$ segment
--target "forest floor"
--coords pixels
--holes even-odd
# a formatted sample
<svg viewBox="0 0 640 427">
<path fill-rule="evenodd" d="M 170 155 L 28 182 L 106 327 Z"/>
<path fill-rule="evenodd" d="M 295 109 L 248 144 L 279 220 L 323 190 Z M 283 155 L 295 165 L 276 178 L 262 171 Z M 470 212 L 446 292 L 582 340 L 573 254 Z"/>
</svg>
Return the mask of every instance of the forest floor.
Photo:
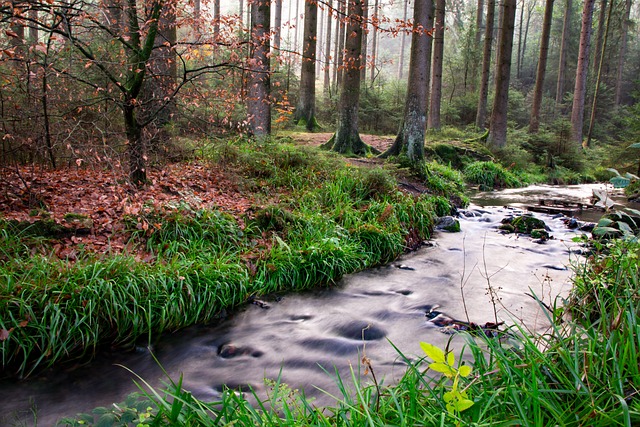
<svg viewBox="0 0 640 427">
<path fill-rule="evenodd" d="M 211 162 L 196 159 L 188 162 L 172 163 L 148 169 L 149 184 L 142 188 L 136 188 L 127 180 L 126 171 L 121 168 L 105 167 L 99 162 L 80 167 L 72 166 L 53 170 L 34 166 L 28 166 L 0 168 L 0 216 L 7 220 L 30 221 L 53 219 L 56 223 L 65 225 L 80 216 L 89 220 L 91 232 L 85 233 L 76 233 L 60 239 L 54 249 L 57 256 L 62 259 L 74 259 L 78 245 L 82 245 L 84 251 L 100 253 L 116 253 L 133 249 L 127 246 L 128 233 L 124 233 L 125 217 L 134 218 L 146 207 L 172 206 L 187 202 L 192 209 L 217 208 L 239 219 L 251 208 L 259 204 L 256 195 L 242 188 L 233 170 Z M 300 133 L 290 134 L 295 142 L 301 145 L 319 146 L 331 137 L 331 133 Z M 382 152 L 393 143 L 393 139 L 372 135 L 361 135 L 364 141 Z M 384 161 L 376 158 L 354 158 L 345 160 L 357 166 L 380 164 Z M 147 223 L 141 222 L 138 227 L 149 227 Z"/>
</svg>

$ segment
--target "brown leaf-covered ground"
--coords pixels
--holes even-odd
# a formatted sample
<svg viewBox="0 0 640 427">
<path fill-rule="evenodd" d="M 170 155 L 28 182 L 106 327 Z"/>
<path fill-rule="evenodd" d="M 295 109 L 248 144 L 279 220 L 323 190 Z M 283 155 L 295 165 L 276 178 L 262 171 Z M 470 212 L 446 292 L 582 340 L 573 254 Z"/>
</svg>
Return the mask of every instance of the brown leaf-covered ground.
<svg viewBox="0 0 640 427">
<path fill-rule="evenodd" d="M 148 175 L 150 183 L 140 190 L 127 181 L 125 171 L 119 169 L 95 167 L 82 168 L 70 167 L 53 170 L 30 166 L 0 168 L 0 217 L 11 220 L 35 222 L 40 219 L 50 218 L 63 225 L 69 225 L 69 214 L 77 214 L 90 219 L 90 230 L 61 238 L 54 248 L 58 257 L 75 259 L 77 245 L 82 244 L 83 250 L 98 252 L 120 252 L 126 247 L 128 236 L 122 232 L 124 227 L 123 217 L 136 218 L 143 207 L 150 204 L 157 207 L 186 202 L 193 208 L 217 208 L 240 219 L 257 202 L 256 195 L 241 189 L 232 173 L 220 167 L 201 161 L 195 160 L 164 165 L 160 168 L 149 168 Z M 331 133 L 301 133 L 292 135 L 298 144 L 319 145 L 331 138 Z M 392 139 L 363 135 L 363 140 L 382 151 L 391 144 Z M 379 163 L 379 159 L 351 159 L 356 163 Z M 149 227 L 142 219 L 137 227 Z"/>
</svg>

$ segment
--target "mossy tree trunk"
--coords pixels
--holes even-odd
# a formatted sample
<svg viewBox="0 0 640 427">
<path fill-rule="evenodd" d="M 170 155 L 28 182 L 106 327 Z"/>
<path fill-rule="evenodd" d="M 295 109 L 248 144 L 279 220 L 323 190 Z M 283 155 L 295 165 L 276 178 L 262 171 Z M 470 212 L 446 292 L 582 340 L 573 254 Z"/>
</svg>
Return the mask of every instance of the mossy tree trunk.
<svg viewBox="0 0 640 427">
<path fill-rule="evenodd" d="M 315 92 L 316 66 L 317 28 L 317 19 L 318 5 L 316 0 L 305 0 L 305 17 L 304 24 L 302 62 L 301 67 L 300 90 L 299 101 L 294 114 L 294 120 L 296 124 L 305 126 L 308 131 L 313 131 L 319 127 L 315 116 L 315 104 L 316 96 Z"/>
<path fill-rule="evenodd" d="M 403 121 L 394 143 L 382 156 L 406 154 L 412 164 L 417 165 L 424 161 L 424 140 L 427 110 L 429 70 L 431 59 L 432 36 L 431 31 L 433 24 L 433 0 L 415 0 L 408 82 L 407 94 Z"/>
<path fill-rule="evenodd" d="M 358 116 L 361 76 L 360 70 L 361 64 L 363 0 L 351 0 L 349 4 L 346 35 L 345 49 L 344 72 L 342 80 L 337 131 L 333 136 L 323 147 L 346 155 L 365 155 L 371 152 L 378 154 L 380 152 L 365 144 L 360 138 L 358 128 Z"/>
</svg>

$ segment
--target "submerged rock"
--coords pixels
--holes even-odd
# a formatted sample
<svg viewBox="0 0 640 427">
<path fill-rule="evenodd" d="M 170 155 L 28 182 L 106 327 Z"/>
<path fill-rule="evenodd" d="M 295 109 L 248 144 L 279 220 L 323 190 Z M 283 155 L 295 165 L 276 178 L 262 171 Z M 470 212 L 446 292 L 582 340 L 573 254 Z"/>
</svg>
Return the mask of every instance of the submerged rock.
<svg viewBox="0 0 640 427">
<path fill-rule="evenodd" d="M 509 232 L 516 232 L 522 234 L 532 234 L 532 230 L 550 230 L 543 221 L 530 215 L 520 215 L 522 216 L 508 217 L 503 219 L 499 229 Z"/>
</svg>

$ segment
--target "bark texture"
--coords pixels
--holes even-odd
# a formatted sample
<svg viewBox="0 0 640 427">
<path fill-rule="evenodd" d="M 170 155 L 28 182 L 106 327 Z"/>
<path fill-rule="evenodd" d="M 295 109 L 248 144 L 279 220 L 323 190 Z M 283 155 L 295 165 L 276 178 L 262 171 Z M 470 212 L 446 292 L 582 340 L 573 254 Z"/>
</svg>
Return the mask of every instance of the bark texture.
<svg viewBox="0 0 640 427">
<path fill-rule="evenodd" d="M 545 5 L 539 55 L 534 92 L 529 128 L 529 133 L 537 133 L 539 130 L 541 104 L 542 104 L 544 84 L 549 46 L 550 32 L 552 20 L 554 0 L 546 0 Z"/>
<path fill-rule="evenodd" d="M 427 126 L 428 129 L 439 130 L 441 126 L 440 119 L 440 115 L 442 91 L 442 75 L 443 63 L 444 43 L 445 21 L 445 0 L 436 0 L 435 5 L 435 28 L 433 42 L 433 58 L 431 76 L 431 80 L 430 103 Z"/>
<path fill-rule="evenodd" d="M 420 165 L 424 160 L 424 141 L 425 131 L 429 72 L 428 71 L 430 65 L 432 41 L 431 29 L 433 25 L 433 0 L 415 0 L 414 9 L 413 24 L 407 93 L 403 121 L 394 143 L 382 156 L 406 154 L 413 165 Z"/>
<path fill-rule="evenodd" d="M 294 115 L 294 121 L 299 125 L 303 125 L 307 130 L 312 131 L 317 127 L 317 123 L 315 115 L 315 94 L 317 31 L 317 20 L 318 6 L 316 0 L 305 0 L 305 13 L 303 43 L 299 100 Z"/>
<path fill-rule="evenodd" d="M 580 42 L 573 101 L 571 117 L 572 133 L 573 141 L 577 144 L 582 144 L 584 116 L 584 108 L 586 92 L 586 86 L 588 70 L 589 55 L 591 36 L 592 17 L 594 8 L 595 0 L 585 0 L 583 8 Z"/>
<path fill-rule="evenodd" d="M 483 50 L 483 56 L 481 77 L 478 100 L 478 104 L 476 116 L 476 126 L 481 129 L 484 129 L 487 115 L 487 103 L 489 82 L 493 36 L 493 31 L 495 15 L 495 0 L 488 0 L 487 5 L 487 14 Z"/>
<path fill-rule="evenodd" d="M 374 151 L 361 140 L 358 129 L 358 117 L 360 86 L 360 79 L 362 36 L 362 20 L 363 0 L 350 0 L 347 19 L 348 23 L 346 31 L 348 36 L 346 39 L 344 69 L 344 75 L 342 80 L 338 122 L 336 133 L 323 147 L 347 155 L 364 155 Z"/>
<path fill-rule="evenodd" d="M 631 0 L 626 0 L 625 5 L 625 13 L 623 17 L 621 32 L 621 37 L 616 76 L 615 92 L 614 105 L 619 106 L 622 101 L 623 75 L 625 59 L 627 52 L 628 29 L 632 2 Z"/>
<path fill-rule="evenodd" d="M 270 92 L 270 63 L 268 54 L 270 49 L 270 0 L 254 0 L 251 4 L 251 58 L 250 62 L 251 68 L 247 102 L 248 121 L 250 135 L 262 140 L 271 134 L 271 113 L 269 96 Z"/>
<path fill-rule="evenodd" d="M 509 87 L 511 67 L 511 59 L 513 47 L 513 38 L 515 22 L 516 4 L 516 0 L 503 0 L 502 5 L 502 18 L 496 67 L 495 90 L 495 94 L 490 124 L 490 128 L 488 138 L 489 145 L 495 148 L 501 148 L 507 145 L 507 118 Z"/>
</svg>

